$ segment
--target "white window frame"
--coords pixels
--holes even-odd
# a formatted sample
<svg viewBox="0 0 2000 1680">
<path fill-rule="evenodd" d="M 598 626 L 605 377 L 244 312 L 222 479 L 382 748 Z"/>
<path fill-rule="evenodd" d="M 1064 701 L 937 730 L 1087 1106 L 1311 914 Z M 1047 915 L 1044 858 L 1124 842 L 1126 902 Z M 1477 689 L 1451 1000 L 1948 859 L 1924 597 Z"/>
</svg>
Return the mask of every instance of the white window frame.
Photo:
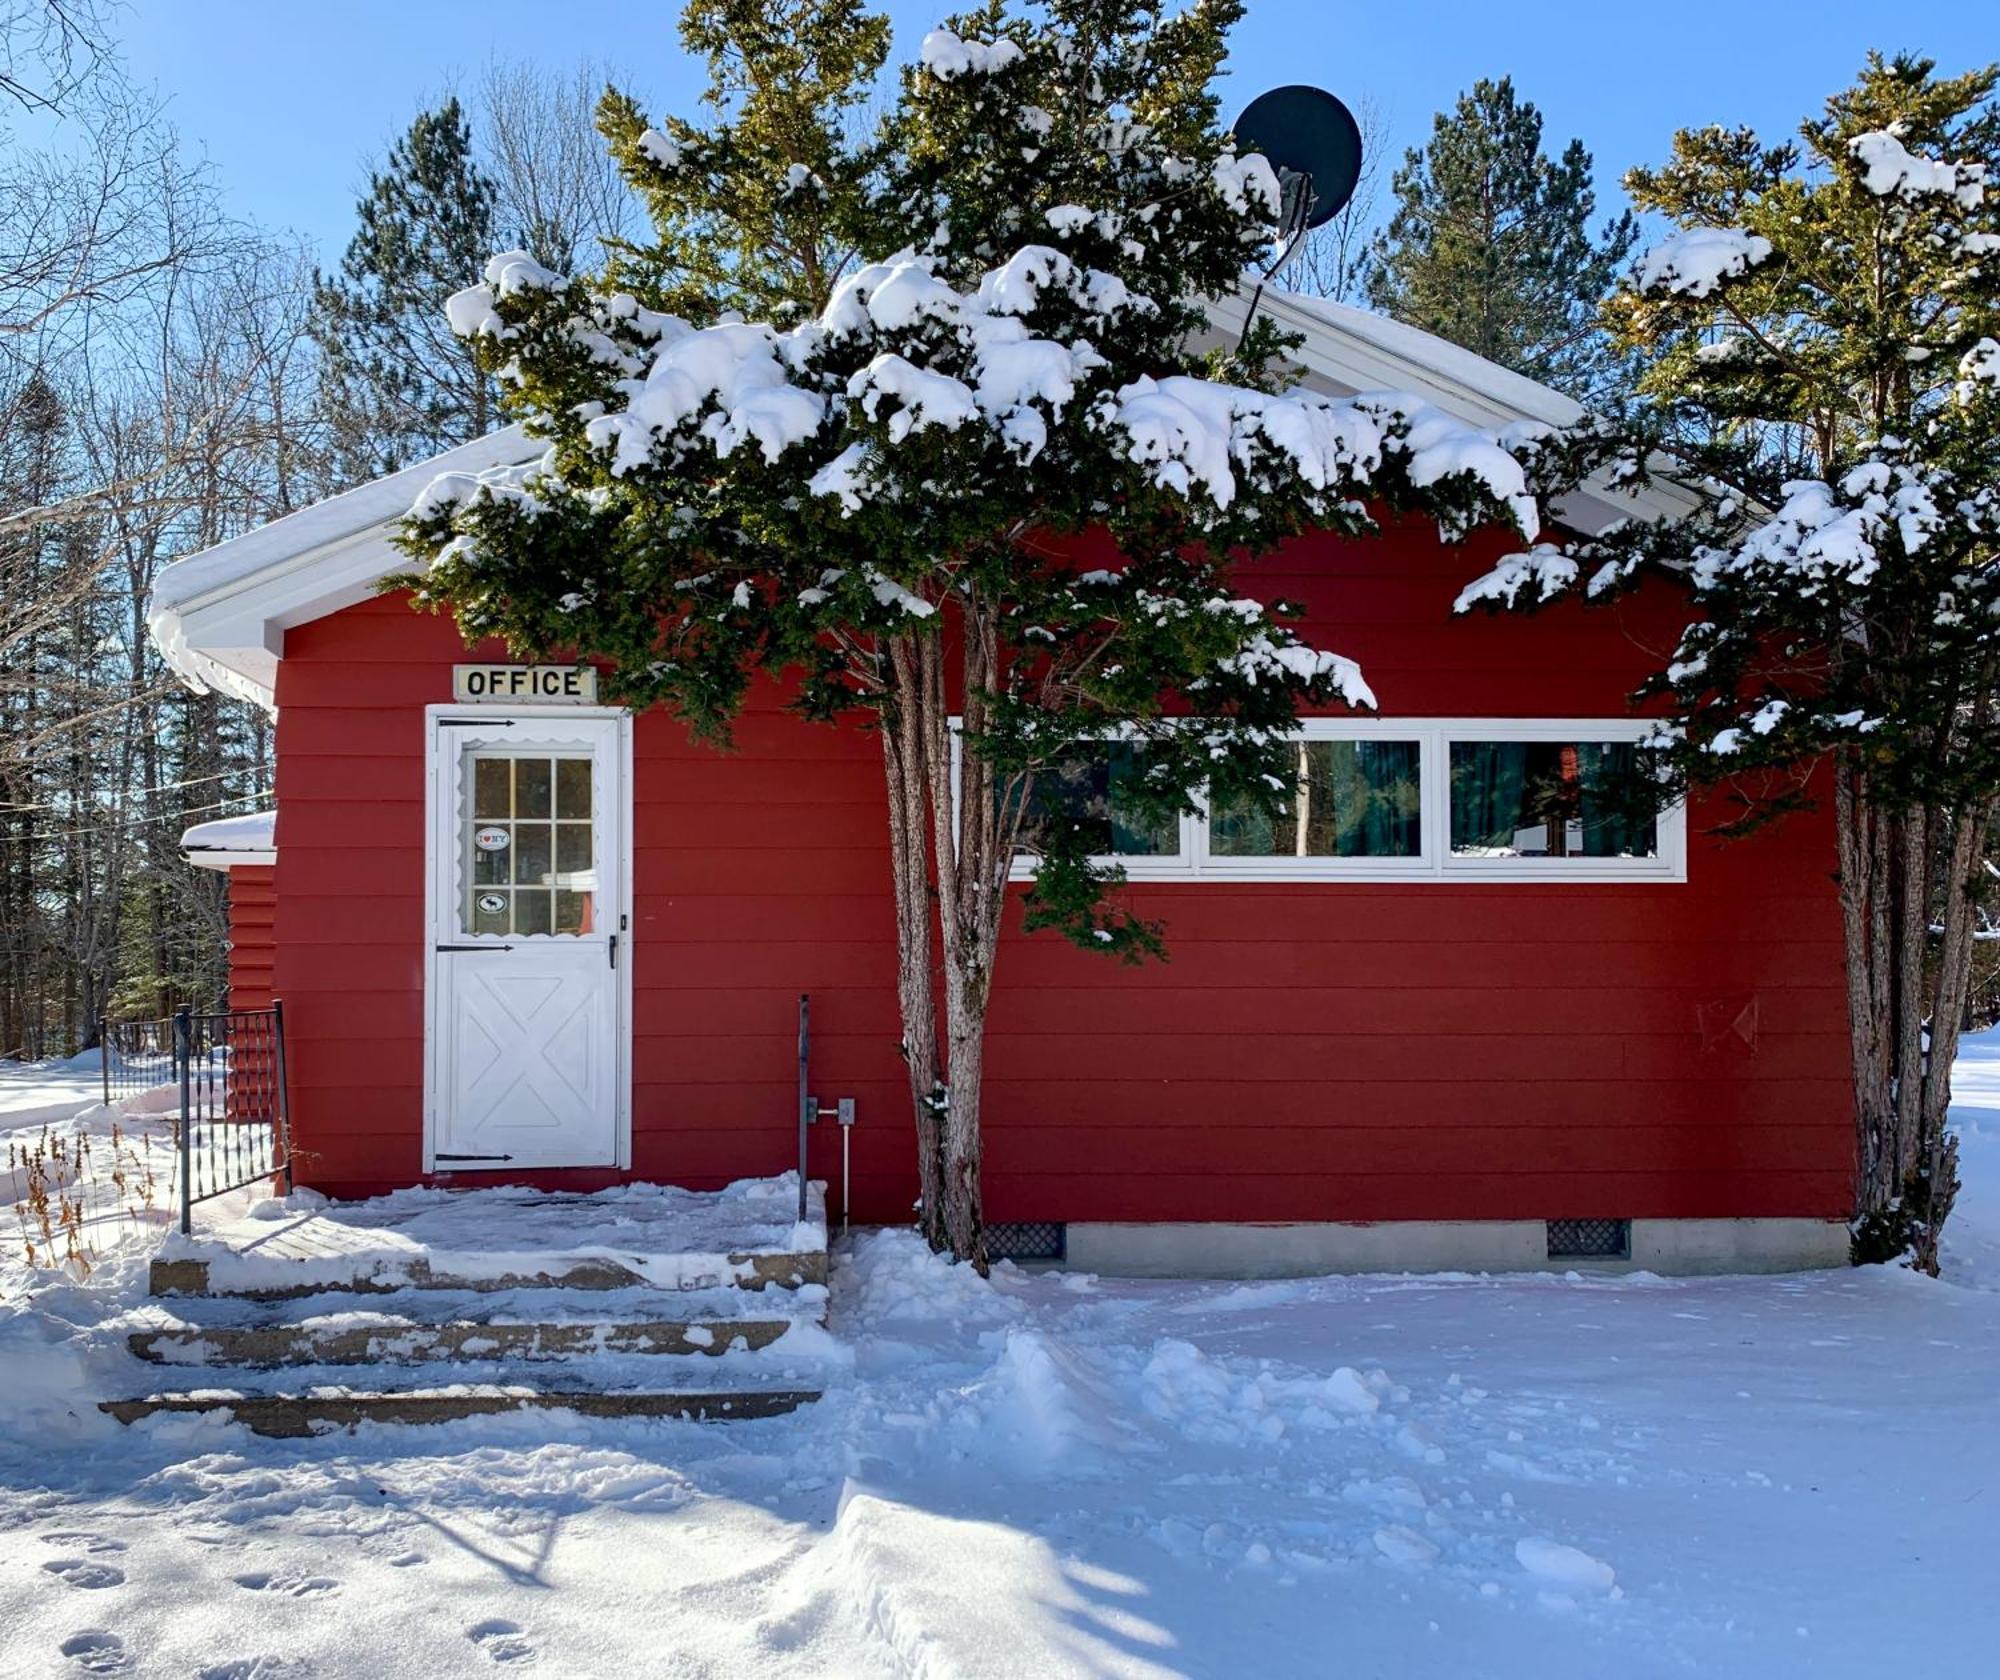
<svg viewBox="0 0 2000 1680">
<path fill-rule="evenodd" d="M 1616 743 L 1642 741 L 1657 727 L 1647 719 L 1370 717 L 1302 718 L 1299 737 L 1305 740 L 1414 740 L 1420 749 L 1422 851 L 1415 858 L 1244 858 L 1215 856 L 1210 850 L 1206 807 L 1181 818 L 1180 853 L 1172 857 L 1108 857 L 1096 861 L 1121 867 L 1132 882 L 1495 882 L 1685 882 L 1687 875 L 1686 812 L 1679 802 L 1662 809 L 1656 817 L 1657 855 L 1645 858 L 1453 856 L 1450 849 L 1449 754 L 1453 741 Z M 1032 880 L 1036 860 L 1024 855 L 1014 862 L 1011 879 Z M 957 720 L 953 720 L 954 791 L 961 768 Z"/>
</svg>

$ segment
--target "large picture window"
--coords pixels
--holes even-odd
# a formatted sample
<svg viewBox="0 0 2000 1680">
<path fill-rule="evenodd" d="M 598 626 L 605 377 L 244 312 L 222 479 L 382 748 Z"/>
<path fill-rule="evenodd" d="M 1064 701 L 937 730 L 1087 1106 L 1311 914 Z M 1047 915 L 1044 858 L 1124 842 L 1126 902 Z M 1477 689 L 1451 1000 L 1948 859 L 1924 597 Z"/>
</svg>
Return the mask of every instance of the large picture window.
<svg viewBox="0 0 2000 1680">
<path fill-rule="evenodd" d="M 1635 720 L 1341 718 L 1304 720 L 1292 751 L 1289 778 L 1273 809 L 1218 806 L 1174 822 L 1140 813 L 1129 794 L 1143 747 L 1115 740 L 1037 777 L 1016 878 L 1033 874 L 1037 813 L 1062 809 L 1085 824 L 1098 856 L 1120 865 L 1134 881 L 1206 879 L 1246 882 L 1297 880 L 1589 880 L 1604 881 L 1685 880 L 1685 821 L 1678 806 L 1655 812 L 1631 796 L 1649 724 Z"/>
</svg>

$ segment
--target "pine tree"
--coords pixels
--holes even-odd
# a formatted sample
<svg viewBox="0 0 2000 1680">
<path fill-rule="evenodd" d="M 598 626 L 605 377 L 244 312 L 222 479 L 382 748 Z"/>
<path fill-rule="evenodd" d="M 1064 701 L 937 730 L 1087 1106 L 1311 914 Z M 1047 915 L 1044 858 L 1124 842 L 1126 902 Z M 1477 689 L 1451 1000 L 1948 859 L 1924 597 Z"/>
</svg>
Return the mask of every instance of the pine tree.
<svg viewBox="0 0 2000 1680">
<path fill-rule="evenodd" d="M 509 252 L 448 306 L 547 455 L 527 468 L 439 478 L 411 511 L 403 543 L 427 568 L 415 597 L 524 652 L 584 651 L 607 661 L 603 688 L 634 708 L 658 704 L 721 736 L 755 673 L 785 673 L 807 717 L 872 726 L 883 745 L 903 1026 L 926 1234 L 983 1265 L 980 1110 L 985 1020 L 1007 907 L 1091 950 L 1136 960 L 1159 950 L 1162 934 L 1119 903 L 1120 871 L 1092 857 L 1088 818 L 1035 792 L 1118 738 L 1138 769 L 1120 791 L 1156 820 L 1175 817 L 1199 796 L 1269 808 L 1285 783 L 1299 706 L 1373 703 L 1352 662 L 1299 642 L 1284 611 L 1242 597 L 1235 566 L 1305 527 L 1370 531 L 1370 508 L 1421 510 L 1455 532 L 1494 521 L 1535 528 L 1517 461 L 1412 400 L 1334 400 L 1269 384 L 1284 339 L 1265 321 L 1230 360 L 1200 361 L 1186 344 L 1273 236 L 1277 181 L 1262 158 L 1235 156 L 1210 91 L 1241 4 L 1224 0 L 1165 16 L 1154 0 L 1048 0 L 1031 12 L 996 1 L 927 34 L 879 131 L 852 136 L 853 104 L 872 77 L 882 25 L 846 0 L 698 0 L 687 25 L 711 50 L 710 122 L 647 126 L 628 101 L 607 104 L 604 125 L 659 223 L 657 242 L 599 282 L 566 279 Z M 1075 557 L 1086 534 L 1109 539 L 1119 563 L 1084 568 Z M 1023 848 L 1037 861 L 1024 894 L 1008 887 Z"/>
<path fill-rule="evenodd" d="M 1626 212 L 1593 233 L 1592 155 L 1574 138 L 1554 163 L 1542 152 L 1543 117 L 1533 104 L 1518 99 L 1510 77 L 1496 82 L 1481 79 L 1448 113 L 1437 113 L 1429 145 L 1408 151 L 1392 182 L 1398 209 L 1373 248 L 1367 291 L 1373 307 L 1591 404 L 1616 402 L 1624 369 L 1597 317 L 1636 241 L 1636 221 Z"/>
<path fill-rule="evenodd" d="M 495 189 L 474 159 L 470 128 L 456 98 L 436 110 L 418 116 L 357 205 L 360 226 L 335 276 L 315 275 L 313 333 L 323 355 L 326 399 L 340 474 L 349 484 L 385 473 L 488 432 L 499 421 L 491 379 L 449 331 L 442 316 L 442 302 L 494 248 Z"/>
<path fill-rule="evenodd" d="M 1642 477 L 1665 454 L 1712 493 L 1705 514 L 1678 528 L 1634 525 L 1516 556 L 1467 592 L 1465 601 L 1538 603 L 1582 580 L 1600 597 L 1662 570 L 1692 592 L 1696 620 L 1651 686 L 1670 726 L 1657 742 L 1663 792 L 1724 783 L 1750 825 L 1829 798 L 1835 811 L 1860 1171 L 1854 1233 L 1858 1260 L 1907 1253 L 1933 1273 L 1957 1181 L 1948 1117 L 1951 1066 L 1968 1001 L 1987 847 L 2000 814 L 2000 225 L 1999 71 L 1940 78 L 1929 60 L 1871 56 L 1856 85 L 1832 98 L 1796 143 L 1765 146 L 1753 132 L 1712 127 L 1677 134 L 1670 163 L 1627 177 L 1634 200 L 1680 230 L 1646 255 L 1608 310 L 1625 346 L 1647 358 L 1653 423 L 1546 441 L 1552 489 L 1593 467 Z"/>
</svg>

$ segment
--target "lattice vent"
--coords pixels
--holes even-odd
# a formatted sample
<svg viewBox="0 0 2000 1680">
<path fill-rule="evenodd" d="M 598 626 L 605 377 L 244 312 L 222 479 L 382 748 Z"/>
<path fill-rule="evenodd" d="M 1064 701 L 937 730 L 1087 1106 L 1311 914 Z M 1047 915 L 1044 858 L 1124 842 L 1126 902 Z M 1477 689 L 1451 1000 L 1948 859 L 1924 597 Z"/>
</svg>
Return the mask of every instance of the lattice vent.
<svg viewBox="0 0 2000 1680">
<path fill-rule="evenodd" d="M 986 1228 L 988 1252 L 993 1259 L 1008 1259 L 1016 1261 L 1061 1261 L 1066 1256 L 1066 1226 L 1060 1222 L 990 1223 Z"/>
<path fill-rule="evenodd" d="M 1558 1219 L 1547 1221 L 1547 1258 L 1552 1259 L 1624 1259 L 1630 1256 L 1630 1221 L 1623 1219 Z"/>
</svg>

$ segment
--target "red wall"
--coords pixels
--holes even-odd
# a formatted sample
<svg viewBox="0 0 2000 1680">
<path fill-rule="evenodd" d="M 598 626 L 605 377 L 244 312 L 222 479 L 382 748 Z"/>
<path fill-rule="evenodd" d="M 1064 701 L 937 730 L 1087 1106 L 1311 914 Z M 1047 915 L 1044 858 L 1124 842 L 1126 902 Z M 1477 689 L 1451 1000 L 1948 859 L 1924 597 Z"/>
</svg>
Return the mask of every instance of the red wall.
<svg viewBox="0 0 2000 1680">
<path fill-rule="evenodd" d="M 989 1214 L 995 1218 L 1237 1220 L 1846 1214 L 1853 1141 L 1829 822 L 1811 814 L 1734 844 L 1703 838 L 1714 808 L 1693 812 L 1687 884 L 1170 884 L 1128 888 L 1136 909 L 1166 921 L 1172 959 L 1132 970 L 1044 935 L 1007 937 L 992 1011 L 987 1094 Z M 813 994 L 815 1087 L 861 1101 L 854 1146 L 856 1218 L 904 1218 L 915 1184 L 898 1038 L 880 751 L 869 735 L 797 722 L 766 691 L 740 725 L 734 755 L 699 746 L 660 714 L 636 722 L 634 1167 L 639 1176 L 703 1185 L 791 1164 L 796 996 Z M 350 1194 L 419 1176 L 423 1010 L 423 705 L 450 699 L 450 663 L 466 655 L 449 623 L 385 598 L 289 632 L 279 680 L 276 986 L 286 1003 L 302 1181 Z M 1670 597 L 1503 621 L 1451 618 L 1452 595 L 1498 546 L 1445 547 L 1417 526 L 1373 542 L 1306 537 L 1255 568 L 1253 590 L 1306 602 L 1309 640 L 1358 658 L 1387 715 L 1619 716 L 1627 692 L 1673 642 L 1680 620 Z M 1755 999 L 1756 1045 L 1705 1045 L 1701 1022 Z M 830 1125 L 815 1140 L 814 1173 L 834 1177 L 838 1146 Z"/>
<path fill-rule="evenodd" d="M 268 1008 L 273 998 L 274 930 L 276 891 L 273 866 L 238 864 L 228 870 L 230 1009 L 239 1011 Z"/>
</svg>

